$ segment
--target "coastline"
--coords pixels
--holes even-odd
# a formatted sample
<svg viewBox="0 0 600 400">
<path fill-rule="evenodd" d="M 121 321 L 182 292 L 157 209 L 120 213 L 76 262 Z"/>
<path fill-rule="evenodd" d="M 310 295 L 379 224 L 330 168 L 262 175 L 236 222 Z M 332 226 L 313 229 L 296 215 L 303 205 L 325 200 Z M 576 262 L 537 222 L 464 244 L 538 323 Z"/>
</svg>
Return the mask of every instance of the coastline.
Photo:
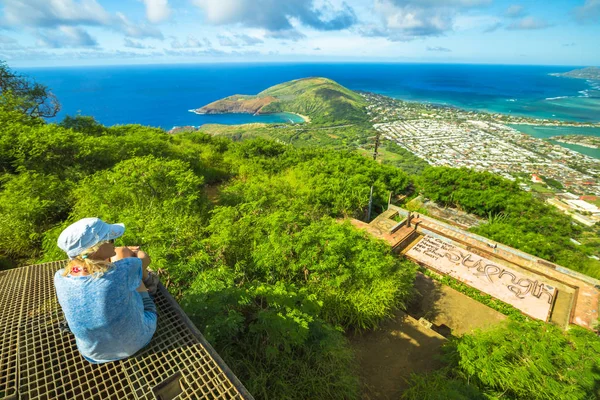
<svg viewBox="0 0 600 400">
<path fill-rule="evenodd" d="M 197 109 L 190 109 L 187 111 L 199 115 L 232 115 L 239 114 L 252 115 L 253 117 L 258 116 L 267 116 L 272 115 L 289 114 L 294 115 L 302 119 L 304 123 L 310 123 L 311 121 L 310 117 L 297 113 L 285 111 L 281 112 L 273 113 L 262 113 L 240 112 L 235 113 L 227 112 L 218 112 L 210 113 L 198 112 Z M 249 122 L 250 125 L 255 122 Z"/>
<path fill-rule="evenodd" d="M 287 112 L 287 111 L 284 113 L 292 114 L 297 116 L 303 119 L 304 121 L 304 123 L 309 123 L 311 122 L 310 117 L 300 114 L 292 112 Z"/>
<path fill-rule="evenodd" d="M 600 123 L 586 123 L 580 122 L 582 123 L 574 122 L 556 122 L 549 120 L 541 120 L 537 121 L 529 122 L 531 121 L 507 122 L 502 123 L 517 125 L 545 126 L 550 127 L 563 127 L 586 128 L 600 128 Z M 511 116 L 509 115 L 503 114 L 503 116 Z"/>
<path fill-rule="evenodd" d="M 600 137 L 600 127 L 596 126 L 590 127 L 569 127 L 569 130 L 565 132 L 564 127 L 558 126 L 549 126 L 530 124 L 505 124 L 508 126 L 522 133 L 541 140 L 549 140 L 562 147 L 596 159 L 600 159 L 600 149 L 588 146 L 584 146 L 580 143 L 573 143 L 565 136 L 580 135 L 594 137 Z M 562 140 L 556 140 L 556 136 L 562 136 Z"/>
<path fill-rule="evenodd" d="M 600 148 L 599 146 L 591 145 L 592 144 L 580 143 L 571 141 L 555 139 L 550 139 L 560 143 L 575 145 L 581 146 L 589 148 L 596 149 Z"/>
</svg>

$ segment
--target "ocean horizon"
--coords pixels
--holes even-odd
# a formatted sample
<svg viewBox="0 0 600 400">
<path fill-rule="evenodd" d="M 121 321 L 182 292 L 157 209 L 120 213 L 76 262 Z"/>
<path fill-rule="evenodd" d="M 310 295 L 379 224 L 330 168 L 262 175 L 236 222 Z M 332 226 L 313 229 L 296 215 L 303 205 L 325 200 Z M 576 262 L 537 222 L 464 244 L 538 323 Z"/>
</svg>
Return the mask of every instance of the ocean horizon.
<svg viewBox="0 0 600 400">
<path fill-rule="evenodd" d="M 234 124 L 257 122 L 288 122 L 291 115 L 198 115 L 189 111 L 224 97 L 236 94 L 255 94 L 273 85 L 294 79 L 315 76 L 327 77 L 353 90 L 373 92 L 403 100 L 447 105 L 467 109 L 531 117 L 581 122 L 600 122 L 600 82 L 551 76 L 550 73 L 565 72 L 578 67 L 471 64 L 317 63 L 285 63 L 251 64 L 229 63 L 217 64 L 139 65 L 33 68 L 22 68 L 18 70 L 50 88 L 57 96 L 63 107 L 60 113 L 51 121 L 60 121 L 67 115 L 90 115 L 105 125 L 136 123 L 169 129 L 175 126 L 197 126 L 209 123 Z"/>
</svg>

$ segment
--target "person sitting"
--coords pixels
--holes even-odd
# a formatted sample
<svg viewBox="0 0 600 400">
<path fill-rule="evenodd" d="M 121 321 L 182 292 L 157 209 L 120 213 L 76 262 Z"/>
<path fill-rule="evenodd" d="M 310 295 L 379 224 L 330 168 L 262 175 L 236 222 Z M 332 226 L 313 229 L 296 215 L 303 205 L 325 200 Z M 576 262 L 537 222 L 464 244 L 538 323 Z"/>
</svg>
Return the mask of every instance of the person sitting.
<svg viewBox="0 0 600 400">
<path fill-rule="evenodd" d="M 125 228 L 123 224 L 108 224 L 98 218 L 84 218 L 67 227 L 59 236 L 57 245 L 66 253 L 70 260 L 66 267 L 56 272 L 54 278 L 56 293 L 70 330 L 74 334 L 77 346 L 82 356 L 89 362 L 98 364 L 127 358 L 146 346 L 150 341 L 156 329 L 157 321 L 156 307 L 148 291 L 156 293 L 158 277 L 147 270 L 150 260 L 149 256 L 137 247 L 114 247 L 114 239 L 123 235 Z"/>
</svg>

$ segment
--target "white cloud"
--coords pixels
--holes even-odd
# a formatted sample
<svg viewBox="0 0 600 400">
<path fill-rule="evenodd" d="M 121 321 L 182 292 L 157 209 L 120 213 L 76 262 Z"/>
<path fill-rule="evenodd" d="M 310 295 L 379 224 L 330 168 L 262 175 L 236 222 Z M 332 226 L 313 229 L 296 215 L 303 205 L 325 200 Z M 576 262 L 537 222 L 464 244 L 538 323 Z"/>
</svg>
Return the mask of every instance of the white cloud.
<svg viewBox="0 0 600 400">
<path fill-rule="evenodd" d="M 105 25 L 111 20 L 110 16 L 96 0 L 83 0 L 79 1 L 71 0 L 0 0 L 0 4 L 4 5 L 4 10 L 3 22 L 8 25 L 20 25 L 49 28 L 68 25 Z"/>
<path fill-rule="evenodd" d="M 238 34 L 234 35 L 236 39 L 238 39 L 242 44 L 250 46 L 253 45 L 260 44 L 264 43 L 262 39 L 244 34 Z"/>
<path fill-rule="evenodd" d="M 589 21 L 600 20 L 600 0 L 586 0 L 583 6 L 577 7 L 575 8 L 574 12 L 577 19 L 583 22 Z"/>
<path fill-rule="evenodd" d="M 3 50 L 19 50 L 23 48 L 18 42 L 17 40 L 11 37 L 3 35 L 0 35 L 0 49 Z"/>
<path fill-rule="evenodd" d="M 249 27 L 263 28 L 272 32 L 291 31 L 294 27 L 291 22 L 292 18 L 301 24 L 319 30 L 338 30 L 345 29 L 355 24 L 357 19 L 353 9 L 344 3 L 339 9 L 334 10 L 330 8 L 316 8 L 314 0 L 191 0 L 204 12 L 206 19 L 209 23 L 218 25 L 229 24 L 238 24 Z"/>
<path fill-rule="evenodd" d="M 141 49 L 154 49 L 154 47 L 152 46 L 145 45 L 139 41 L 135 41 L 129 38 L 125 37 L 124 40 L 124 47 L 130 48 Z"/>
<path fill-rule="evenodd" d="M 163 53 L 170 56 L 183 57 L 192 57 L 215 56 L 224 56 L 230 54 L 219 50 L 215 49 L 211 49 L 199 50 L 173 50 L 165 49 Z"/>
<path fill-rule="evenodd" d="M 70 62 L 77 60 L 87 61 L 96 60 L 119 59 L 137 59 L 151 57 L 159 57 L 165 54 L 157 51 L 149 52 L 138 52 L 117 50 L 113 51 L 93 50 L 65 50 L 60 52 L 41 50 L 33 48 L 24 48 L 20 51 L 5 53 L 0 53 L 3 58 L 13 61 L 24 60 L 44 60 L 44 62 L 51 60 L 64 60 Z"/>
<path fill-rule="evenodd" d="M 509 6 L 505 13 L 506 16 L 510 18 L 516 18 L 521 17 L 525 15 L 524 7 L 521 5 L 513 5 Z"/>
<path fill-rule="evenodd" d="M 280 39 L 285 40 L 298 41 L 307 37 L 304 34 L 295 29 L 286 29 L 288 30 L 272 31 L 268 31 L 265 35 L 266 38 Z"/>
<path fill-rule="evenodd" d="M 115 29 L 119 30 L 126 34 L 126 36 L 134 38 L 149 38 L 164 39 L 162 32 L 157 28 L 153 26 L 148 25 L 141 23 L 136 24 L 132 22 L 121 12 L 116 13 L 117 17 Z"/>
<path fill-rule="evenodd" d="M 449 49 L 444 47 L 438 46 L 429 46 L 425 49 L 428 51 L 437 52 L 450 52 L 453 51 Z"/>
<path fill-rule="evenodd" d="M 57 29 L 44 29 L 38 33 L 38 45 L 42 47 L 58 48 L 71 47 L 94 47 L 98 45 L 97 41 L 93 38 L 82 28 L 70 26 L 61 26 Z"/>
<path fill-rule="evenodd" d="M 236 42 L 230 37 L 222 35 L 218 35 L 217 38 L 221 46 L 230 47 L 237 47 L 240 45 Z"/>
<path fill-rule="evenodd" d="M 549 23 L 543 20 L 532 17 L 526 17 L 514 22 L 507 26 L 507 29 L 512 30 L 532 30 L 543 29 L 551 26 Z"/>
<path fill-rule="evenodd" d="M 176 37 L 171 37 L 172 41 L 171 42 L 171 48 L 175 49 L 192 48 L 209 47 L 212 45 L 208 39 L 204 38 L 202 41 L 198 39 L 191 35 L 188 35 L 186 39 L 183 43 L 179 41 Z"/>
<path fill-rule="evenodd" d="M 221 46 L 230 47 L 250 46 L 264 43 L 262 39 L 244 34 L 236 34 L 232 37 L 223 35 L 218 35 L 217 37 Z"/>
<path fill-rule="evenodd" d="M 365 36 L 382 36 L 394 41 L 405 41 L 412 40 L 418 37 L 440 36 L 453 29 L 455 19 L 461 11 L 490 5 L 491 0 L 375 0 L 374 11 L 382 19 L 382 26 L 366 27 L 362 31 Z"/>
<path fill-rule="evenodd" d="M 497 22 L 493 24 L 484 29 L 483 33 L 491 33 L 496 31 L 502 27 L 503 27 L 503 24 L 499 22 Z"/>
<path fill-rule="evenodd" d="M 487 28 L 501 21 L 498 17 L 489 15 L 462 15 L 462 14 L 455 17 L 453 25 L 453 30 L 457 32 L 459 31 L 474 30 L 479 30 Z"/>
<path fill-rule="evenodd" d="M 1 24 L 12 27 L 23 26 L 35 29 L 41 42 L 52 47 L 63 47 L 63 43 L 72 47 L 78 43 L 90 45 L 97 42 L 80 26 L 100 26 L 105 28 L 122 32 L 130 37 L 141 38 L 150 37 L 162 39 L 163 35 L 158 28 L 141 23 L 133 23 L 122 13 L 110 14 L 95 0 L 0 0 L 0 4 L 4 6 L 4 16 L 0 18 Z M 167 0 L 143 0 L 150 2 L 159 2 Z M 156 12 L 152 18 L 158 18 Z"/>
<path fill-rule="evenodd" d="M 156 23 L 161 22 L 165 20 L 170 16 L 171 12 L 168 2 L 168 0 L 142 0 L 146 7 L 146 13 L 147 19 L 151 22 Z"/>
</svg>

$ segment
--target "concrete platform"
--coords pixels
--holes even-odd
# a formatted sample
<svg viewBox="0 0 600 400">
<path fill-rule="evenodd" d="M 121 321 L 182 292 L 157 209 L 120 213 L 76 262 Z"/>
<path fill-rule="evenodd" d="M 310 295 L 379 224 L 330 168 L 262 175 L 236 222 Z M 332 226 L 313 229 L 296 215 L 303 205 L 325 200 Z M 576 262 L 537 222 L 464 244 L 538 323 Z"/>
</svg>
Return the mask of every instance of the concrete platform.
<svg viewBox="0 0 600 400">
<path fill-rule="evenodd" d="M 585 275 L 451 225 L 423 215 L 415 215 L 408 224 L 409 211 L 391 205 L 387 210 L 369 224 L 356 220 L 351 221 L 353 225 L 368 232 L 374 236 L 387 241 L 395 250 L 404 254 L 418 263 L 438 273 L 449 275 L 500 300 L 512 305 L 529 316 L 557 324 L 567 330 L 570 323 L 592 330 L 599 316 L 600 281 Z M 439 242 L 439 246 L 433 246 L 432 242 Z"/>
</svg>

